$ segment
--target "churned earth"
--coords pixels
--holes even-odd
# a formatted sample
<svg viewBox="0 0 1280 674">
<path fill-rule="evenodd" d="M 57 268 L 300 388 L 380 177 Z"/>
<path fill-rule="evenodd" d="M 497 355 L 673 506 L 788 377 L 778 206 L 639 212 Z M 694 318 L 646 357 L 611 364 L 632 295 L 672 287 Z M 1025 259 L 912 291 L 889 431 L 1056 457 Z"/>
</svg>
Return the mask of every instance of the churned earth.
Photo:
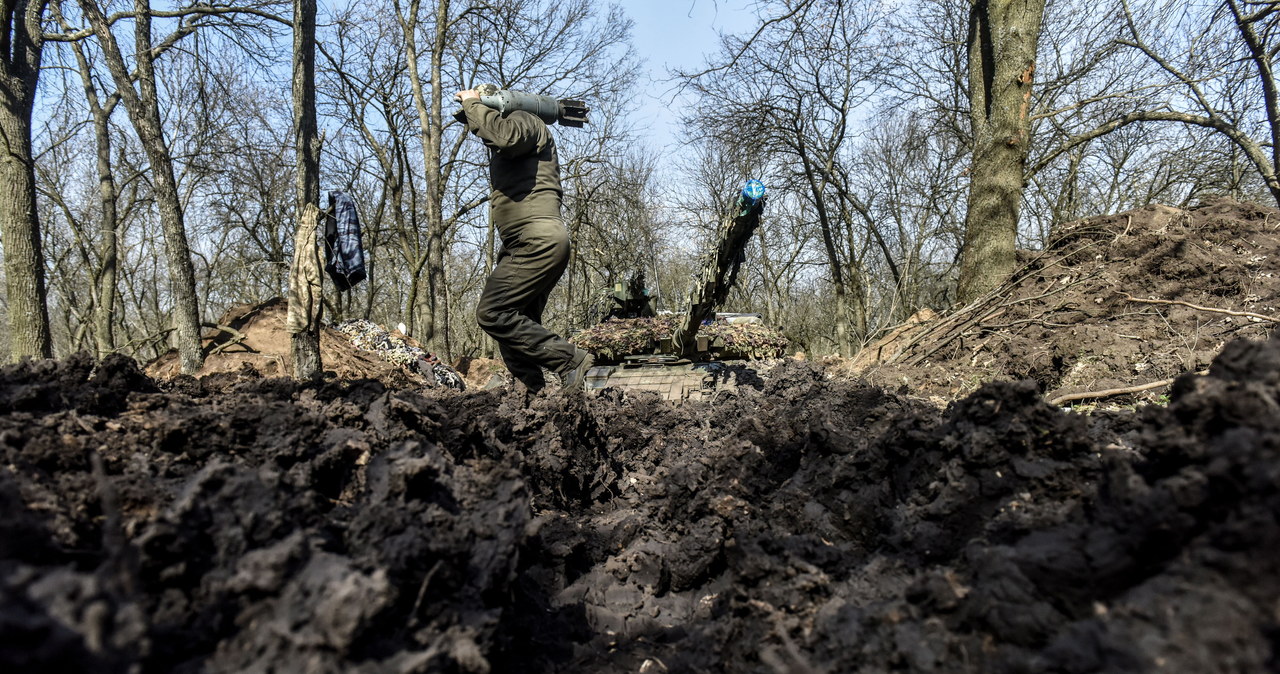
<svg viewBox="0 0 1280 674">
<path fill-rule="evenodd" d="M 1280 340 L 1229 343 L 1205 375 L 1179 379 L 1167 406 L 1088 416 L 1049 406 L 1033 382 L 989 384 L 944 410 L 857 381 L 831 380 L 810 364 L 788 361 L 768 372 L 760 387 L 677 408 L 649 394 L 606 393 L 594 399 L 540 394 L 526 410 L 519 394 L 501 390 L 433 398 L 366 380 L 304 387 L 282 379 L 153 382 L 124 358 L 24 364 L 0 372 L 0 665 L 6 671 L 565 671 L 1253 672 L 1275 670 L 1280 600 Z"/>
<path fill-rule="evenodd" d="M 1157 386 L 1101 399 L 1084 394 L 1147 386 L 1207 367 L 1227 342 L 1240 338 L 1265 339 L 1280 319 L 1280 209 L 1215 198 L 1185 209 L 1155 205 L 1123 213 L 1067 223 L 1053 230 L 1043 251 L 1019 251 L 1021 266 L 1005 284 L 969 305 L 936 317 L 928 311 L 869 345 L 850 361 L 835 363 L 835 370 L 857 373 L 888 387 L 906 386 L 914 392 L 950 402 L 990 380 L 1035 380 L 1052 400 L 1121 403 L 1160 401 L 1168 386 Z"/>
<path fill-rule="evenodd" d="M 1176 264 L 1214 240 L 1227 247 L 1230 212 L 1238 239 L 1270 246 L 1271 212 L 1221 203 L 1170 225 L 1185 243 L 1157 258 L 1187 279 L 1216 278 L 1233 291 L 1215 295 L 1198 281 L 1179 289 L 1112 264 L 1102 251 L 1055 258 L 1097 273 L 1063 282 L 1043 261 L 1026 274 L 1047 297 L 1014 283 L 964 313 L 941 316 L 929 331 L 906 331 L 864 378 L 790 359 L 707 401 L 674 405 L 650 393 L 610 390 L 589 399 L 547 391 L 529 400 L 511 388 L 453 392 L 371 367 L 306 385 L 266 375 L 253 359 L 275 362 L 242 321 L 229 325 L 249 348 L 198 378 L 149 374 L 125 357 L 29 362 L 0 369 L 0 672 L 286 672 L 1248 672 L 1280 671 L 1280 340 L 1270 322 L 1176 305 L 1133 303 L 1117 293 L 1271 317 L 1277 292 L 1262 252 L 1191 267 Z M 1082 413 L 1045 400 L 1072 386 L 1120 386 L 1174 376 L 1156 405 L 1131 396 L 1125 406 Z M 921 371 L 984 364 L 988 373 L 940 406 Z M 1122 215 L 1084 230 L 1107 251 L 1142 234 Z M 1200 340 L 1179 351 L 1148 342 L 1198 324 Z M 1095 368 L 1122 351 L 1149 363 L 1107 376 Z M 1053 325 L 1075 325 L 1074 342 L 1049 330 L 1049 352 L 1031 349 Z M 1066 348 L 1073 343 L 1097 356 L 1078 368 Z M 1091 372 L 1101 381 L 1062 382 Z"/>
</svg>

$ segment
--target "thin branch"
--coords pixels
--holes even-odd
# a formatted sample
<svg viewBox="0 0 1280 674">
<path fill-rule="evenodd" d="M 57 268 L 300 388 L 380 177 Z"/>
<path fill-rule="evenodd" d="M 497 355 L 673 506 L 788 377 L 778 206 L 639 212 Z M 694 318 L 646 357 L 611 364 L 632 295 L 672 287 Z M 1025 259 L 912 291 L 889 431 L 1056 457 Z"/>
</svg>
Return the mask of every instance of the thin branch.
<svg viewBox="0 0 1280 674">
<path fill-rule="evenodd" d="M 1134 386 L 1096 391 L 1084 392 L 1061 395 L 1048 400 L 1048 405 L 1059 406 L 1066 402 L 1088 399 L 1095 399 L 1140 392 L 1170 385 L 1178 378 L 1174 377 Z M 1207 374 L 1207 370 L 1202 370 L 1195 373 L 1197 375 Z"/>
<path fill-rule="evenodd" d="M 804 0 L 789 12 L 783 15 L 764 21 L 751 36 L 742 43 L 731 57 L 727 63 L 717 66 L 713 66 L 701 71 L 692 74 L 680 73 L 681 77 L 688 82 L 718 71 L 733 70 L 738 62 L 760 37 L 771 25 L 785 21 L 808 9 L 813 0 Z"/>
<path fill-rule="evenodd" d="M 1127 301 L 1146 304 L 1173 305 L 1183 306 L 1200 311 L 1225 314 L 1232 316 L 1255 318 L 1267 322 L 1280 322 L 1280 317 L 1276 317 L 1252 312 L 1243 312 L 1211 307 L 1206 307 L 1179 300 L 1165 300 L 1136 298 L 1127 293 L 1123 293 Z"/>
<path fill-rule="evenodd" d="M 244 7 L 215 7 L 199 5 L 172 11 L 154 10 L 147 13 L 153 18 L 182 18 L 246 14 L 270 20 L 288 26 L 292 26 L 292 21 L 266 11 Z M 94 34 L 92 27 L 80 30 L 61 33 L 44 33 L 43 40 L 51 42 L 70 42 L 82 40 Z M 118 12 L 106 17 L 106 26 L 112 26 L 122 19 L 136 18 L 137 12 Z"/>
</svg>

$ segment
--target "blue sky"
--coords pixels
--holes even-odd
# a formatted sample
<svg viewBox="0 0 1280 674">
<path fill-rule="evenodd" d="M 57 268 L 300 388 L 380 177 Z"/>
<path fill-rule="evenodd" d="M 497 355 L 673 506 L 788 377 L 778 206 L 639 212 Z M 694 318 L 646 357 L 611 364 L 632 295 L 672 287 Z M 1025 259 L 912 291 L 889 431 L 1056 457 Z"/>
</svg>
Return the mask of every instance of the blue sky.
<svg viewBox="0 0 1280 674">
<path fill-rule="evenodd" d="M 641 83 L 642 93 L 638 115 L 639 126 L 648 130 L 650 144 L 656 149 L 666 148 L 676 142 L 678 123 L 675 107 L 673 84 L 667 79 L 670 68 L 695 69 L 704 63 L 706 54 L 717 52 L 720 32 L 739 33 L 755 27 L 755 15 L 750 0 L 624 0 L 621 4 L 634 21 L 633 41 L 638 53 L 646 62 L 647 81 Z"/>
</svg>

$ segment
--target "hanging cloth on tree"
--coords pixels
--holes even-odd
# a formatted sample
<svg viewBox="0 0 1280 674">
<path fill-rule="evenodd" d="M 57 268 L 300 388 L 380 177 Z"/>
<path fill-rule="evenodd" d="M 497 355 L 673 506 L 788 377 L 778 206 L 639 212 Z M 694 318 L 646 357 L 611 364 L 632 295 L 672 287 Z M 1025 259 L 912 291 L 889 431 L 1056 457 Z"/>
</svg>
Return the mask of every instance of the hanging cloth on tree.
<svg viewBox="0 0 1280 674">
<path fill-rule="evenodd" d="M 332 216 L 326 219 L 325 236 L 326 270 L 339 291 L 346 291 L 366 278 L 363 247 L 359 219 L 354 201 L 344 193 L 332 190 L 329 194 L 329 212 Z"/>
<path fill-rule="evenodd" d="M 289 276 L 289 297 L 286 324 L 287 330 L 294 334 L 318 330 L 321 311 L 321 263 L 317 235 L 319 210 L 315 204 L 307 204 L 304 209 L 295 234 L 295 248 Z"/>
</svg>

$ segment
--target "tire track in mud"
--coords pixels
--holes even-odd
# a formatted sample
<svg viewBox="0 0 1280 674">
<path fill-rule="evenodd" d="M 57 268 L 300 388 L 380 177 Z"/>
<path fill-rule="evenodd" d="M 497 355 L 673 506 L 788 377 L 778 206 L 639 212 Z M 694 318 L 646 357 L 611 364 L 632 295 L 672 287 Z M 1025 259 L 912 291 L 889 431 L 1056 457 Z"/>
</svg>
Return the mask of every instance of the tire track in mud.
<svg viewBox="0 0 1280 674">
<path fill-rule="evenodd" d="M 1168 406 L 1083 417 L 1047 406 L 1031 382 L 989 384 L 943 411 L 860 382 L 828 380 L 805 363 L 787 362 L 768 373 L 760 388 L 677 408 L 646 394 L 576 399 L 488 392 L 432 398 L 363 380 L 304 387 L 282 380 L 220 376 L 156 386 L 126 359 L 23 364 L 0 373 L 0 666 L 9 671 L 462 671 L 908 671 L 947 672 L 1260 671 L 1276 668 L 1280 580 L 1280 340 L 1229 343 L 1205 377 L 1179 379 Z"/>
</svg>

